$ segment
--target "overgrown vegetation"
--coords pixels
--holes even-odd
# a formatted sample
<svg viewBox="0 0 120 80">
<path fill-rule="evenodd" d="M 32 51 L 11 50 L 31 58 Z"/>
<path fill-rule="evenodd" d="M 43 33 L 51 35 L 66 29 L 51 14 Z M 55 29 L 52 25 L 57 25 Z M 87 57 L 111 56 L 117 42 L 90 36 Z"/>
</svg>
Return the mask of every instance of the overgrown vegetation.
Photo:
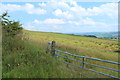
<svg viewBox="0 0 120 80">
<path fill-rule="evenodd" d="M 118 53 L 116 52 L 118 49 L 118 42 L 116 41 L 112 41 L 109 39 L 107 40 L 94 38 L 90 37 L 86 37 L 70 35 L 53 33 L 38 32 L 30 31 L 23 30 L 22 25 L 17 21 L 11 21 L 7 18 L 9 17 L 7 13 L 4 13 L 1 18 L 2 18 L 3 37 L 3 46 L 2 50 L 3 52 L 2 56 L 3 63 L 2 61 L 3 66 L 2 71 L 3 78 L 104 78 L 107 76 L 104 76 L 97 74 L 93 72 L 88 71 L 67 65 L 54 59 L 51 55 L 52 54 L 46 54 L 45 52 L 47 45 L 47 43 L 53 41 L 53 40 L 57 42 L 56 47 L 58 49 L 69 52 L 73 54 L 77 54 L 78 55 L 92 57 L 106 60 L 115 61 L 117 62 L 118 60 Z M 99 68 L 93 67 L 86 65 L 85 67 L 97 70 L 101 72 L 105 72 L 108 74 L 115 75 L 113 76 L 118 76 L 117 73 L 107 71 Z M 85 62 L 89 62 L 117 69 L 119 67 L 117 66 L 111 65 L 109 64 L 99 63 L 96 61 L 85 60 L 87 61 Z M 82 65 L 81 64 L 68 60 L 68 62 L 74 63 L 78 65 Z M 78 58 L 77 58 L 75 59 L 82 60 Z M 65 55 L 64 56 L 68 57 L 69 56 Z M 62 55 L 63 54 L 59 53 L 60 54 Z M 72 58 L 74 57 L 69 57 Z M 62 59 L 65 60 L 67 59 Z"/>
<path fill-rule="evenodd" d="M 28 39 L 27 35 L 23 35 L 22 33 L 23 31 L 21 26 L 22 26 L 19 22 L 15 21 L 11 21 L 7 18 L 9 17 L 7 13 L 4 13 L 1 18 L 2 18 L 1 24 L 2 22 L 3 36 L 2 41 L 3 45 L 2 52 L 3 50 L 2 57 L 2 74 L 3 78 L 78 78 L 78 77 L 80 78 L 84 75 L 79 75 L 81 74 L 77 73 L 67 70 L 64 69 L 64 64 L 56 61 L 50 54 L 46 54 L 45 52 L 46 46 L 45 44 L 39 44 L 39 45 L 34 42 L 33 42 L 29 40 Z"/>
<path fill-rule="evenodd" d="M 10 36 L 13 37 L 18 34 L 21 33 L 21 32 L 23 28 L 21 26 L 20 22 L 16 21 L 11 21 L 7 18 L 10 17 L 7 12 L 6 12 L 2 14 L 1 19 L 2 29 L 3 33 L 3 37 L 9 36 L 10 38 Z"/>
<path fill-rule="evenodd" d="M 67 34 L 62 34 L 46 32 L 42 32 L 28 31 L 24 31 L 24 33 L 26 33 L 29 38 L 29 41 L 39 44 L 46 45 L 47 47 L 47 43 L 53 41 L 53 40 L 56 41 L 56 49 L 57 49 L 74 54 L 82 56 L 90 57 L 106 60 L 117 62 L 118 62 L 118 53 L 115 51 L 117 51 L 119 47 L 118 46 L 118 40 L 114 41 L 110 39 L 101 39 L 89 37 L 80 36 L 76 36 Z M 86 59 L 85 62 L 86 62 L 94 64 L 99 65 L 110 68 L 117 69 L 118 69 L 118 65 L 111 64 L 98 61 L 97 61 Z M 91 66 L 89 65 L 85 65 L 85 67 L 91 69 L 101 72 L 118 77 L 118 72 L 111 71 L 96 67 Z M 101 77 L 101 75 L 95 76 L 98 75 L 91 72 L 84 70 L 86 71 L 82 72 L 81 69 L 79 69 L 75 67 L 70 66 L 69 67 L 71 70 L 75 70 L 83 74 L 85 72 L 90 74 L 86 76 L 88 76 L 89 77 Z M 83 64 L 80 64 L 80 63 L 65 59 L 60 58 L 60 59 L 76 64 L 81 66 Z M 76 59 L 81 61 L 83 59 L 74 57 L 66 55 L 65 55 L 62 53 L 58 53 L 61 55 L 63 55 L 67 57 Z M 67 65 L 66 65 L 67 67 L 69 66 Z"/>
</svg>

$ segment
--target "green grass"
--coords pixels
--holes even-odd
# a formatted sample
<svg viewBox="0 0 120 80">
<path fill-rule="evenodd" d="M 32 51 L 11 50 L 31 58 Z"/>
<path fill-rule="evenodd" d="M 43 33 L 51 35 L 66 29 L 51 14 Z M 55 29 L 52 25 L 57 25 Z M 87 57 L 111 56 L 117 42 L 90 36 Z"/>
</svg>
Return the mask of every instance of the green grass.
<svg viewBox="0 0 120 80">
<path fill-rule="evenodd" d="M 46 54 L 45 51 L 45 46 L 43 45 L 39 45 L 35 44 L 32 42 L 26 41 L 28 40 L 23 40 L 23 41 L 19 39 L 15 39 L 9 38 L 7 39 L 11 40 L 6 43 L 12 42 L 11 43 L 8 47 L 7 45 L 5 46 L 4 44 L 3 52 L 4 50 L 3 55 L 3 69 L 2 67 L 3 72 L 2 75 L 3 73 L 3 78 L 67 78 L 72 77 L 70 78 L 74 77 L 72 78 L 82 77 L 76 73 L 71 71 L 67 71 L 63 68 L 64 66 L 64 64 L 57 61 L 49 54 Z M 11 45 L 13 46 L 11 47 L 13 48 L 9 47 Z M 69 76 L 70 75 L 72 76 Z"/>
<path fill-rule="evenodd" d="M 118 49 L 118 42 L 116 41 L 112 41 L 109 39 L 107 40 L 94 38 L 84 37 L 75 36 L 71 35 L 63 34 L 53 33 L 39 32 L 29 31 L 25 31 L 28 36 L 30 41 L 37 43 L 44 44 L 42 45 L 47 45 L 47 42 L 56 41 L 57 48 L 56 46 L 56 48 L 61 50 L 70 52 L 74 54 L 77 54 L 82 56 L 93 57 L 107 60 L 116 61 L 117 63 L 118 59 L 118 53 L 114 51 L 117 51 Z"/>
<path fill-rule="evenodd" d="M 50 54 L 46 54 L 45 52 L 46 46 L 47 48 L 47 43 L 53 41 L 53 40 L 56 41 L 56 49 L 69 52 L 73 54 L 77 54 L 77 55 L 90 57 L 102 59 L 112 61 L 118 62 L 118 53 L 115 51 L 118 51 L 118 43 L 119 42 L 108 39 L 99 39 L 95 38 L 85 37 L 63 34 L 43 32 L 27 31 L 23 31 L 24 35 L 24 36 L 23 40 L 18 39 L 12 40 L 10 40 L 14 42 L 12 43 L 11 41 L 11 47 L 6 45 L 5 48 L 3 56 L 3 77 L 6 78 L 14 78 L 12 77 L 19 78 L 70 78 L 68 77 L 75 78 L 106 78 L 106 76 L 104 76 L 97 74 L 93 72 L 88 71 L 81 69 L 68 65 L 65 64 L 54 59 Z M 85 65 L 86 68 L 88 68 L 102 72 L 115 76 L 118 76 L 116 72 L 114 72 L 110 71 L 95 67 L 92 67 L 88 65 Z M 118 69 L 118 66 L 113 65 L 109 64 L 105 64 L 104 62 L 100 62 L 91 60 L 84 60 L 87 62 L 105 66 L 106 67 L 108 67 Z M 75 62 L 69 60 L 67 61 L 75 64 L 80 65 L 82 64 Z M 74 58 L 74 57 L 66 55 L 59 53 L 61 55 L 68 56 L 66 57 Z M 80 58 L 76 58 L 74 59 L 81 60 Z M 63 68 L 68 68 L 66 69 L 65 69 Z M 69 69 L 71 70 L 67 70 L 67 69 Z M 10 42 L 6 43 L 7 44 Z M 65 60 L 67 59 L 62 59 Z"/>
</svg>

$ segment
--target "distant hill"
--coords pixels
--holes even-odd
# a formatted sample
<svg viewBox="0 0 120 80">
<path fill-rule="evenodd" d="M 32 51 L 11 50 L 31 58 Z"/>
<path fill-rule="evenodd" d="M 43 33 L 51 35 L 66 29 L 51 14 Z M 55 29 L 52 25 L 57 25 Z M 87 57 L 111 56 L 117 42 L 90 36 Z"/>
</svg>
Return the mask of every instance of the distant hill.
<svg viewBox="0 0 120 80">
<path fill-rule="evenodd" d="M 91 37 L 91 34 L 92 36 L 96 36 L 97 38 L 111 38 L 111 39 L 117 39 L 120 38 L 118 35 L 118 32 L 87 32 L 87 33 L 67 33 L 67 34 L 73 34 L 73 35 L 82 35 L 83 36 Z M 89 35 L 90 35 L 90 36 Z"/>
<path fill-rule="evenodd" d="M 99 38 L 111 38 L 115 39 L 116 38 L 117 40 L 118 36 L 118 32 L 108 32 L 110 33 L 105 33 L 93 34 L 95 35 Z"/>
</svg>

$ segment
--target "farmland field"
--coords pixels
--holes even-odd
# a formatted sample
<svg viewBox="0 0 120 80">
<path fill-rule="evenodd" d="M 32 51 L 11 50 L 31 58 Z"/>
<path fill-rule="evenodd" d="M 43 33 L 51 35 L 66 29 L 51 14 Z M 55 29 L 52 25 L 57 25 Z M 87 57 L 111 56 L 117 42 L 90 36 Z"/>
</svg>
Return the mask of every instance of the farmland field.
<svg viewBox="0 0 120 80">
<path fill-rule="evenodd" d="M 88 71 L 87 71 L 80 69 L 74 67 L 55 60 L 50 54 L 46 54 L 45 52 L 47 45 L 47 43 L 52 41 L 56 41 L 56 49 L 57 49 L 68 52 L 74 54 L 82 56 L 90 57 L 95 58 L 112 61 L 117 62 L 118 62 L 118 42 L 117 40 L 107 39 L 101 39 L 88 37 L 80 36 L 76 36 L 72 35 L 55 33 L 49 32 L 42 32 L 30 31 L 24 30 L 22 40 L 18 38 L 17 37 L 15 41 L 11 39 L 12 46 L 13 45 L 15 46 L 11 49 L 13 50 L 5 50 L 12 47 L 8 47 L 4 49 L 3 50 L 5 54 L 3 54 L 3 77 L 6 78 L 30 78 L 71 78 L 106 78 L 108 77 L 104 76 Z M 112 75 L 118 77 L 118 73 L 116 72 L 105 70 L 100 68 L 92 67 L 88 65 L 85 66 L 85 67 Z M 118 66 L 113 65 L 108 63 L 106 64 L 103 63 L 105 62 L 101 62 L 86 60 L 86 62 L 88 62 L 101 65 L 102 66 L 118 69 Z M 70 61 L 69 62 L 80 65 L 82 64 Z M 59 54 L 66 56 L 68 56 L 60 53 Z M 80 60 L 82 59 L 77 58 L 76 59 Z"/>
<path fill-rule="evenodd" d="M 56 41 L 57 49 L 60 49 L 61 50 L 70 52 L 76 54 L 83 56 L 92 57 L 108 60 L 112 61 L 116 61 L 117 63 L 118 59 L 118 53 L 115 51 L 118 51 L 118 43 L 117 39 L 116 41 L 112 41 L 111 39 L 104 40 L 106 39 L 100 39 L 94 38 L 84 37 L 71 35 L 63 34 L 42 32 L 26 31 L 25 32 L 28 37 L 29 37 L 30 41 L 32 41 L 36 43 L 44 44 L 48 44 L 47 43 L 52 41 Z"/>
</svg>

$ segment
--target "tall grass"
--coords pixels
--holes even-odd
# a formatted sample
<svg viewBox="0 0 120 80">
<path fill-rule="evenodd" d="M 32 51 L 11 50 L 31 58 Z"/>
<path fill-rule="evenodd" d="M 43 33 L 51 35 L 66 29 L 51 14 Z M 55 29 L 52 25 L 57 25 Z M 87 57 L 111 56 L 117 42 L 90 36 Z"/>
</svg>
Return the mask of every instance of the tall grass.
<svg viewBox="0 0 120 80">
<path fill-rule="evenodd" d="M 10 37 L 6 37 L 8 38 L 2 43 L 4 43 L 3 48 L 3 65 L 2 63 L 3 67 L 2 69 L 3 71 L 3 78 L 79 78 L 77 77 L 81 78 L 81 75 L 78 74 L 74 72 L 68 70 L 67 72 L 64 68 L 64 64 L 57 61 L 49 54 L 46 54 L 45 51 L 46 45 L 33 43 L 32 41 L 24 40 L 18 39 L 20 38 L 15 38 L 15 39 Z"/>
<path fill-rule="evenodd" d="M 94 57 L 98 58 L 103 59 L 114 61 L 116 61 L 117 63 L 118 59 L 118 53 L 115 51 L 118 51 L 118 42 L 116 41 L 112 41 L 108 39 L 108 40 L 93 38 L 85 37 L 77 36 L 62 34 L 51 33 L 39 32 L 30 31 L 26 31 L 26 33 L 29 37 L 30 41 L 37 43 L 46 44 L 48 43 L 46 42 L 56 41 L 56 46 L 57 46 L 56 48 L 64 51 L 73 52 L 74 54 L 78 54 L 82 56 Z"/>
<path fill-rule="evenodd" d="M 39 32 L 29 31 L 25 31 L 25 32 L 28 36 L 30 41 L 31 41 L 38 44 L 39 46 L 39 44 L 46 45 L 47 47 L 47 42 L 56 41 L 56 49 L 57 49 L 69 52 L 73 54 L 77 54 L 77 55 L 90 57 L 97 58 L 105 60 L 113 61 L 118 62 L 118 53 L 115 51 L 118 51 L 118 43 L 117 41 L 113 41 L 110 39 L 102 39 L 92 38 L 81 36 L 77 36 L 62 34 L 53 33 Z M 91 66 L 89 65 L 85 65 L 86 68 L 88 68 L 101 72 L 111 75 L 118 77 L 118 73 L 116 72 L 103 69 L 96 67 Z M 106 67 L 112 68 L 114 69 L 118 69 L 118 65 L 111 64 L 107 63 L 90 60 L 86 59 L 85 61 L 89 63 L 94 63 L 92 64 L 100 65 Z M 88 71 L 85 72 L 87 72 L 92 75 L 88 76 L 89 77 L 106 77 L 104 76 L 100 76 L 102 75 L 94 76 L 97 75 Z M 69 59 L 69 62 L 82 66 L 81 65 L 80 63 L 75 63 L 77 62 L 71 61 Z M 71 66 L 68 68 L 74 69 L 72 70 L 77 69 L 78 73 L 79 72 L 79 69 L 78 68 L 74 68 Z M 77 58 L 74 59 L 82 60 L 83 59 Z M 65 55 L 63 56 L 69 57 L 71 56 Z M 80 73 L 81 72 L 83 75 L 84 71 L 82 72 L 81 71 L 80 69 Z M 64 54 L 60 53 L 58 54 L 62 55 Z M 75 57 L 70 57 L 73 58 Z M 62 59 L 65 60 L 67 59 Z"/>
<path fill-rule="evenodd" d="M 81 69 L 68 65 L 56 60 L 56 59 L 49 54 L 46 54 L 45 52 L 47 45 L 47 43 L 53 41 L 53 40 L 57 42 L 56 47 L 58 49 L 69 52 L 75 54 L 83 56 L 85 56 L 97 58 L 113 61 L 118 61 L 117 52 L 115 52 L 117 49 L 117 43 L 116 41 L 106 40 L 94 38 L 82 37 L 69 35 L 52 33 L 39 32 L 29 31 L 23 31 L 24 35 L 25 34 L 22 39 L 18 37 L 14 38 L 14 39 L 10 37 L 6 38 L 6 40 L 3 45 L 3 68 L 2 67 L 3 73 L 3 78 L 107 78 L 106 76 L 100 75 L 90 71 L 88 71 Z M 93 67 L 86 65 L 85 66 L 85 67 L 97 70 L 101 72 L 105 72 L 112 75 L 117 76 L 117 73 L 106 71 L 99 68 Z M 104 63 L 99 63 L 94 61 L 86 60 L 86 62 L 90 62 L 92 63 L 104 65 Z M 116 66 L 108 64 L 106 65 L 108 68 L 108 65 L 112 68 L 117 68 L 117 66 Z M 68 62 L 70 62 L 81 66 L 81 64 L 69 60 Z M 79 58 L 74 58 L 80 60 L 82 60 Z M 64 54 L 60 53 L 58 54 L 62 55 Z M 68 57 L 73 58 L 75 57 L 70 57 L 70 56 Z M 69 56 L 65 55 L 63 56 L 67 56 L 67 57 Z M 62 59 L 65 60 L 67 59 Z"/>
</svg>

